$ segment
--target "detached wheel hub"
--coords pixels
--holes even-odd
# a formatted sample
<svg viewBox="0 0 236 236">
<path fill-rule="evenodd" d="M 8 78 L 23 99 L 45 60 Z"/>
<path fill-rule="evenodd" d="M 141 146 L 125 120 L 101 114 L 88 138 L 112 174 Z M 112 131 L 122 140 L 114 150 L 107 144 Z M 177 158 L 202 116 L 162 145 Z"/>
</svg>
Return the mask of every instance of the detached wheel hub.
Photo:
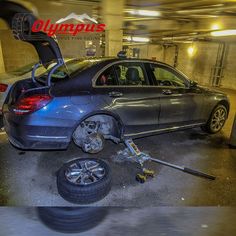
<svg viewBox="0 0 236 236">
<path fill-rule="evenodd" d="M 103 149 L 104 145 L 104 139 L 102 135 L 98 133 L 93 133 L 89 135 L 88 135 L 84 141 L 83 139 L 82 147 L 83 151 L 89 153 L 97 153 L 101 151 Z"/>
</svg>

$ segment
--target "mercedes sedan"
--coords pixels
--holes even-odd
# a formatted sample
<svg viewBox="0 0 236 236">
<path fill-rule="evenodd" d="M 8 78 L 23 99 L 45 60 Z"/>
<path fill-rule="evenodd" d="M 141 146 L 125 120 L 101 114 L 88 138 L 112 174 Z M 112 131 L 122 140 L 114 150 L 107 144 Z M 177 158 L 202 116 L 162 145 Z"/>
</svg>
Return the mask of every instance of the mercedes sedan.
<svg viewBox="0 0 236 236">
<path fill-rule="evenodd" d="M 12 144 L 22 149 L 66 149 L 72 140 L 87 153 L 96 153 L 102 150 L 106 139 L 110 139 L 117 143 L 127 138 L 134 138 L 194 127 L 201 127 L 209 133 L 215 133 L 221 130 L 227 118 L 230 106 L 226 95 L 200 86 L 190 80 L 182 73 L 176 69 L 164 63 L 150 60 L 119 58 L 92 58 L 94 59 L 75 60 L 59 65 L 50 72 L 45 73 L 35 78 L 18 81 L 12 88 L 3 107 L 5 129 Z"/>
</svg>

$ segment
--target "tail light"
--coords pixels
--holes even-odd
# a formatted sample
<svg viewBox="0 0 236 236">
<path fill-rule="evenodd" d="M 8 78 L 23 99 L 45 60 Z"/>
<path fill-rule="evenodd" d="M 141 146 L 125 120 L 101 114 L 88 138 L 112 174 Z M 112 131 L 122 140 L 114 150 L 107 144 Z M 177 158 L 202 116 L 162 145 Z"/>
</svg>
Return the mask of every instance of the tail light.
<svg viewBox="0 0 236 236">
<path fill-rule="evenodd" d="M 37 95 L 33 95 L 26 97 L 21 98 L 16 104 L 13 109 L 13 110 L 15 113 L 15 114 L 19 115 L 31 113 L 44 107 L 52 100 L 52 97 L 50 95 L 44 94 L 35 94 Z"/>
<path fill-rule="evenodd" d="M 0 92 L 5 92 L 7 90 L 8 86 L 7 84 L 0 83 Z"/>
</svg>

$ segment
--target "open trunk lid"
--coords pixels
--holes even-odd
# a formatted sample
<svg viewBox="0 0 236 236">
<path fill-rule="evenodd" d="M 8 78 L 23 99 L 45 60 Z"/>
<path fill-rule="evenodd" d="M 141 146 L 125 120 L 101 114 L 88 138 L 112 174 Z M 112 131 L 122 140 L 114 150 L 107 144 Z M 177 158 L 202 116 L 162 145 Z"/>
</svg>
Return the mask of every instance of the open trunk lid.
<svg viewBox="0 0 236 236">
<path fill-rule="evenodd" d="M 32 26 L 34 22 L 37 18 L 32 14 L 32 11 L 19 4 L 12 2 L 4 1 L 0 1 L 0 18 L 6 21 L 9 27 L 12 31 L 15 38 L 22 41 L 29 43 L 34 46 L 38 54 L 40 61 L 39 63 L 35 65 L 32 71 L 32 78 L 16 82 L 8 95 L 6 102 L 10 106 L 16 103 L 18 99 L 32 93 L 33 90 L 36 93 L 48 93 L 49 88 L 45 89 L 45 87 L 50 87 L 51 83 L 51 76 L 58 67 L 65 63 L 64 61 L 58 44 L 54 38 L 49 36 L 43 32 L 32 32 Z M 52 62 L 56 62 L 54 66 L 50 69 L 47 80 L 45 85 L 41 85 L 37 83 L 34 77 L 35 72 L 38 66 L 41 64 L 47 69 Z"/>
<path fill-rule="evenodd" d="M 30 43 L 32 45 L 33 45 L 37 52 L 41 63 L 46 67 L 53 61 L 63 61 L 62 55 L 58 44 L 53 37 L 48 36 L 45 32 L 32 32 L 32 25 L 37 19 L 30 10 L 19 4 L 12 2 L 2 1 L 0 4 L 0 18 L 6 21 L 8 25 L 12 30 L 14 37 L 19 40 Z"/>
</svg>

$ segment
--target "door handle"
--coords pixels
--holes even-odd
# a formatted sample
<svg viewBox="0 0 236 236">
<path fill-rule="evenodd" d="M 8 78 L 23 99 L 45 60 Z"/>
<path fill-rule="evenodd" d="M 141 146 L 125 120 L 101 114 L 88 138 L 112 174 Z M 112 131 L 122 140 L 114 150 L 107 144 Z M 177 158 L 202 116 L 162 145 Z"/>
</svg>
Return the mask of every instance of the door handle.
<svg viewBox="0 0 236 236">
<path fill-rule="evenodd" d="M 172 93 L 173 92 L 169 89 L 166 89 L 162 90 L 162 93 L 166 95 L 171 95 Z"/>
<path fill-rule="evenodd" d="M 112 91 L 111 93 L 110 91 L 108 95 L 111 97 L 122 97 L 123 95 L 123 93 L 115 91 Z"/>
</svg>

